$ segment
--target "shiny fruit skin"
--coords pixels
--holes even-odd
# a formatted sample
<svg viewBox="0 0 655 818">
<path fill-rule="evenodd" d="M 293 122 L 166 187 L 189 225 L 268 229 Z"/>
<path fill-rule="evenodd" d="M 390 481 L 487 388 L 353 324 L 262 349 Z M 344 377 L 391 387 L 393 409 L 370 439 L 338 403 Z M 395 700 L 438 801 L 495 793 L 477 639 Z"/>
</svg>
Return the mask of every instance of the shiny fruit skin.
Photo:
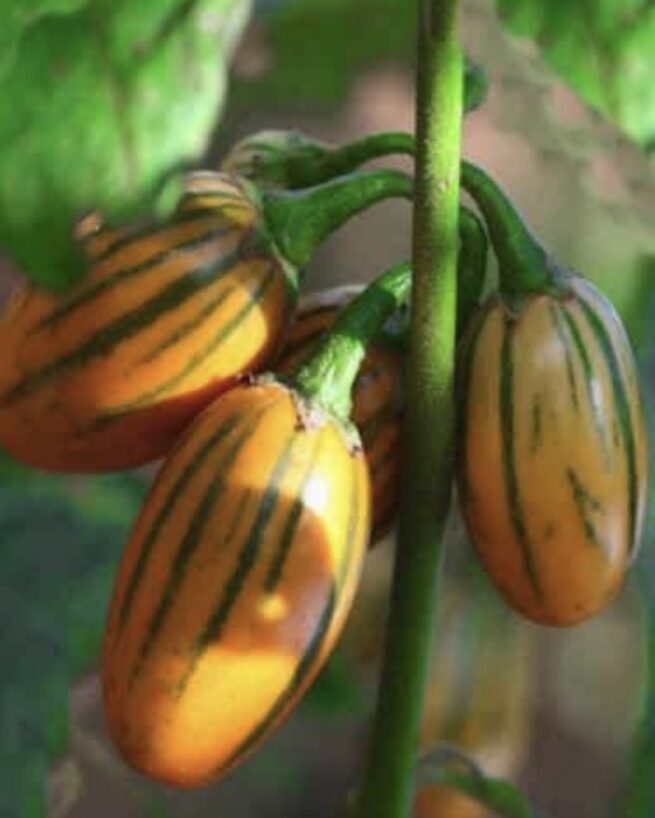
<svg viewBox="0 0 655 818">
<path fill-rule="evenodd" d="M 276 352 L 288 327 L 296 298 L 281 259 L 260 238 L 259 213 L 235 178 L 214 174 L 210 183 L 188 192 L 167 224 L 140 229 L 81 225 L 89 267 L 84 279 L 64 294 L 53 294 L 25 284 L 0 322 L 0 444 L 18 459 L 36 467 L 57 471 L 92 472 L 119 470 L 137 466 L 164 455 L 185 426 L 218 394 L 234 384 L 242 373 L 257 370 Z"/>
<path fill-rule="evenodd" d="M 357 584 L 370 531 L 370 485 L 364 456 L 350 444 L 340 424 L 313 408 L 309 414 L 291 390 L 272 379 L 238 386 L 212 403 L 181 438 L 159 474 L 132 532 L 118 573 L 105 635 L 102 666 L 104 708 L 110 735 L 128 762 L 146 775 L 178 787 L 198 787 L 233 768 L 254 751 L 286 717 L 321 668 L 342 629 Z"/>
<path fill-rule="evenodd" d="M 562 626 L 577 623 L 600 611 L 617 594 L 639 542 L 643 525 L 647 480 L 647 441 L 634 362 L 625 332 L 611 305 L 588 281 L 573 276 L 565 296 L 534 295 L 512 310 L 499 296 L 489 299 L 470 324 L 460 358 L 458 483 L 463 512 L 480 560 L 509 605 L 537 623 Z"/>
</svg>

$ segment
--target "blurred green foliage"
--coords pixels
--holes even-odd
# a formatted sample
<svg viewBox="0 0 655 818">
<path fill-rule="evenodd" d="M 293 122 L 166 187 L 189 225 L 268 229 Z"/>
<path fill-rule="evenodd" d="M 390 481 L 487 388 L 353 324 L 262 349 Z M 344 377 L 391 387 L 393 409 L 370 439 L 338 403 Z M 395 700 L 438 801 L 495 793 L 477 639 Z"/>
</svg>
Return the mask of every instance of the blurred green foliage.
<svg viewBox="0 0 655 818">
<path fill-rule="evenodd" d="M 655 4 L 650 0 L 595 0 L 591 2 L 571 2 L 567 0 L 495 0 L 498 10 L 504 22 L 513 33 L 531 38 L 536 41 L 544 58 L 579 95 L 639 144 L 646 146 L 655 141 L 655 85 L 653 73 L 653 56 L 655 52 Z"/>
<path fill-rule="evenodd" d="M 564 0 L 496 0 L 496 6 L 503 21 L 512 33 L 535 40 L 544 58 L 581 97 L 638 143 L 645 147 L 655 141 L 655 86 L 652 67 L 655 50 L 655 4 L 650 0 L 597 0 L 593 3 Z M 276 4 L 268 13 L 266 23 L 274 70 L 265 77 L 247 83 L 247 92 L 255 103 L 265 101 L 313 107 L 334 106 L 343 100 L 354 76 L 375 61 L 413 61 L 415 5 L 404 0 L 287 0 Z"/>
<path fill-rule="evenodd" d="M 356 75 L 377 60 L 412 60 L 415 49 L 414 4 L 403 0 L 287 0 L 269 12 L 264 19 L 273 68 L 263 76 L 235 83 L 233 100 L 238 107 L 284 105 L 288 110 L 298 106 L 305 110 L 333 108 L 343 101 Z"/>
<path fill-rule="evenodd" d="M 114 571 L 127 533 L 145 491 L 145 480 L 132 474 L 82 480 L 52 477 L 25 469 L 0 457 L 0 665 L 3 669 L 3 682 L 0 688 L 0 813 L 5 818 L 42 818 L 45 814 L 45 782 L 48 769 L 54 759 L 66 751 L 68 716 L 68 691 L 71 680 L 90 668 L 97 658 Z"/>
<path fill-rule="evenodd" d="M 2 26 L 0 26 L 0 75 L 11 62 L 14 56 L 17 45 L 24 30 L 41 18 L 52 15 L 67 14 L 77 10 L 83 6 L 89 0 L 4 0 L 2 6 Z"/>
<path fill-rule="evenodd" d="M 58 289 L 66 286 L 81 271 L 81 261 L 71 237 L 71 226 L 83 210 L 97 207 L 116 219 L 145 212 L 166 175 L 182 164 L 195 161 L 203 151 L 225 96 L 226 60 L 247 18 L 251 0 L 160 0 L 156 3 L 135 3 L 130 0 L 90 0 L 73 14 L 45 15 L 49 5 L 71 12 L 77 4 L 43 3 L 43 15 L 27 21 L 11 59 L 3 61 L 0 79 L 0 245 L 33 280 Z"/>
</svg>

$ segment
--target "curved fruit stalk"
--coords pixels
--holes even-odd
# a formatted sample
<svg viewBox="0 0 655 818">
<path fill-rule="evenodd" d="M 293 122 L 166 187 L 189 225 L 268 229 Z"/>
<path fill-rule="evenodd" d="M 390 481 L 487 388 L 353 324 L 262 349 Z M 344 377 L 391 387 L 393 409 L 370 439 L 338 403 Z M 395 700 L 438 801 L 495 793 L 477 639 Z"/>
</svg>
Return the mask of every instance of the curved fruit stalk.
<svg viewBox="0 0 655 818">
<path fill-rule="evenodd" d="M 457 316 L 456 333 L 459 338 L 464 331 L 469 320 L 480 303 L 485 285 L 488 257 L 488 241 L 486 232 L 479 217 L 472 211 L 466 207 L 460 205 L 459 216 L 459 239 L 460 243 L 458 259 L 457 284 Z"/>
<path fill-rule="evenodd" d="M 265 130 L 247 136 L 234 145 L 221 164 L 221 170 L 243 176 L 266 188 L 298 189 L 321 183 L 342 174 L 349 173 L 371 160 L 396 154 L 414 156 L 414 138 L 412 134 L 403 132 L 385 132 L 370 134 L 346 144 L 335 146 L 309 137 L 297 131 L 277 130 Z M 480 67 L 467 63 L 464 90 L 465 95 L 464 106 L 466 112 L 471 112 L 481 105 L 485 98 L 488 86 L 485 73 Z"/>
<path fill-rule="evenodd" d="M 340 175 L 352 172 L 371 160 L 396 154 L 414 155 L 414 135 L 402 132 L 384 132 L 369 134 L 352 142 L 341 145 L 331 145 L 307 136 L 297 131 L 266 130 L 248 136 L 236 144 L 222 161 L 221 170 L 237 174 L 253 181 L 262 188 L 296 190 L 324 182 Z"/>
<path fill-rule="evenodd" d="M 359 431 L 372 483 L 372 545 L 390 528 L 396 513 L 398 500 L 397 482 L 400 476 L 401 449 L 400 442 L 403 402 L 404 356 L 398 347 L 386 342 L 381 334 L 369 347 L 353 387 L 351 419 Z M 359 287 L 339 287 L 300 302 L 298 316 L 275 368 L 280 373 L 288 372 L 299 362 L 307 357 L 334 322 L 341 306 L 363 289 Z"/>
<path fill-rule="evenodd" d="M 87 276 L 71 290 L 60 296 L 25 285 L 0 322 L 0 347 L 4 360 L 0 371 L 0 444 L 19 460 L 50 470 L 87 472 L 123 469 L 143 464 L 166 453 L 181 431 L 215 396 L 234 384 L 242 373 L 260 369 L 278 349 L 286 334 L 296 302 L 298 272 L 321 240 L 353 214 L 386 197 L 398 195 L 411 196 L 411 183 L 403 174 L 384 171 L 339 179 L 299 194 L 259 194 L 249 182 L 217 173 L 191 174 L 177 210 L 167 223 L 141 229 L 104 226 L 95 213 L 78 225 L 78 236 L 84 243 L 90 264 Z"/>
<path fill-rule="evenodd" d="M 358 435 L 348 421 L 351 388 L 368 343 L 385 319 L 409 294 L 410 272 L 407 264 L 386 273 L 341 314 L 330 336 L 287 383 L 268 375 L 242 384 L 216 399 L 180 438 L 154 484 L 131 535 L 118 574 L 104 639 L 102 671 L 104 709 L 110 734 L 127 761 L 143 773 L 179 788 L 199 786 L 235 767 L 259 746 L 288 714 L 319 671 L 341 631 L 354 594 L 370 532 L 370 482 Z"/>
<path fill-rule="evenodd" d="M 622 584 L 629 559 L 635 554 L 642 533 L 647 485 L 647 441 L 635 365 L 625 331 L 611 304 L 589 281 L 561 270 L 525 228 L 511 204 L 484 173 L 470 164 L 464 169 L 463 182 L 483 210 L 500 266 L 500 293 L 489 298 L 472 321 L 463 342 L 459 376 L 460 444 L 458 462 L 459 493 L 468 528 L 482 563 L 508 603 L 541 624 L 569 625 L 589 617 L 608 604 Z"/>
</svg>

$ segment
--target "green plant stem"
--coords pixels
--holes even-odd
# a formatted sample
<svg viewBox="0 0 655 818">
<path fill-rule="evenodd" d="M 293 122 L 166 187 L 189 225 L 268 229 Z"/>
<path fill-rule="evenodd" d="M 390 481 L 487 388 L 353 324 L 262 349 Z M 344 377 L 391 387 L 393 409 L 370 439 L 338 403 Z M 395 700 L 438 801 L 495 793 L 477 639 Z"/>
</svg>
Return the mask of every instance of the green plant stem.
<svg viewBox="0 0 655 818">
<path fill-rule="evenodd" d="M 560 292 L 563 272 L 549 255 L 539 240 L 531 231 L 512 202 L 496 182 L 482 169 L 470 162 L 464 161 L 461 167 L 461 184 L 474 200 L 484 216 L 494 250 L 499 260 L 500 290 L 506 298 L 519 300 L 536 292 L 550 293 L 557 296 Z"/>
<path fill-rule="evenodd" d="M 318 245 L 352 217 L 383 200 L 397 197 L 413 200 L 413 179 L 400 171 L 388 170 L 372 171 L 363 171 L 335 178 L 316 186 L 296 191 L 263 191 L 260 195 L 261 204 L 267 226 L 276 244 L 286 259 L 297 267 L 302 267 L 311 259 Z"/>
<path fill-rule="evenodd" d="M 457 337 L 460 336 L 478 305 L 484 289 L 486 274 L 488 254 L 488 241 L 486 233 L 481 221 L 476 214 L 464 206 L 460 206 L 459 217 L 459 232 L 460 244 L 458 258 L 457 317 Z"/>
<path fill-rule="evenodd" d="M 419 0 L 417 91 L 416 183 L 413 240 L 413 281 L 411 339 L 404 445 L 405 460 L 400 525 L 381 682 L 362 789 L 357 806 L 359 818 L 407 818 L 410 810 L 418 733 L 431 651 L 433 621 L 437 603 L 441 542 L 450 505 L 453 474 L 453 395 L 456 300 L 457 234 L 462 104 L 462 57 L 457 35 L 457 0 Z"/>
<path fill-rule="evenodd" d="M 314 166 L 314 172 L 319 173 L 322 179 L 330 179 L 337 175 L 351 172 L 367 162 L 376 158 L 385 157 L 396 154 L 414 156 L 414 144 L 413 135 L 403 132 L 380 132 L 370 134 L 335 148 L 327 148 L 323 157 Z"/>
<path fill-rule="evenodd" d="M 347 421 L 350 416 L 352 387 L 371 340 L 388 317 L 408 300 L 411 287 L 411 268 L 409 263 L 402 263 L 391 268 L 381 275 L 341 311 L 327 337 L 309 359 L 301 364 L 292 377 L 299 390 L 319 403 L 342 421 Z"/>
</svg>

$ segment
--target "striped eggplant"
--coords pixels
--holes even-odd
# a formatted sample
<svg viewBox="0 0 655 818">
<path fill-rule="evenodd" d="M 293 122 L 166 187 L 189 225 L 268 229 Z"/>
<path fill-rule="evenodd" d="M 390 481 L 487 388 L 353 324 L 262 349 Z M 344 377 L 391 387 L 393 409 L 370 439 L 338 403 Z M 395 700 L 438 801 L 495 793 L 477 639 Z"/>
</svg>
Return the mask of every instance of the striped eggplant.
<svg viewBox="0 0 655 818">
<path fill-rule="evenodd" d="M 199 411 L 243 374 L 260 369 L 278 349 L 288 328 L 297 296 L 298 273 L 322 238 L 356 212 L 389 195 L 410 195 L 411 185 L 403 174 L 382 171 L 339 179 L 293 196 L 261 193 L 246 180 L 224 174 L 200 172 L 189 176 L 177 209 L 165 224 L 136 228 L 103 226 L 97 215 L 84 218 L 77 230 L 88 259 L 88 273 L 73 289 L 59 295 L 25 285 L 0 322 L 0 444 L 21 461 L 50 470 L 86 472 L 122 469 L 140 465 L 165 454 L 181 431 Z"/>
<path fill-rule="evenodd" d="M 293 391 L 276 382 L 239 385 L 214 403 L 196 421 L 168 459 L 147 500 L 132 535 L 120 569 L 109 617 L 103 657 L 104 710 L 113 740 L 130 763 L 148 775 L 175 786 L 198 786 L 229 770 L 249 755 L 288 713 L 316 675 L 338 636 L 354 593 L 369 532 L 369 482 L 364 456 L 351 448 L 340 427 L 326 422 L 303 423 Z"/>
<path fill-rule="evenodd" d="M 371 478 L 372 488 L 373 543 L 383 535 L 394 519 L 397 508 L 401 458 L 400 440 L 402 421 L 403 391 L 403 356 L 399 348 L 382 339 L 370 345 L 353 388 L 351 417 L 360 434 Z M 279 372 L 288 372 L 310 353 L 321 337 L 334 322 L 340 306 L 361 290 L 361 286 L 348 286 L 319 293 L 301 301 L 296 322 L 292 328 L 275 369 Z"/>
<path fill-rule="evenodd" d="M 463 180 L 480 199 L 500 261 L 501 291 L 487 300 L 470 325 L 461 350 L 459 381 L 460 447 L 458 461 L 459 495 L 468 526 L 482 563 L 508 602 L 532 620 L 549 625 L 571 625 L 600 611 L 620 589 L 629 562 L 639 544 L 643 526 L 647 481 L 647 442 L 634 361 L 621 320 L 605 297 L 589 281 L 558 269 L 503 200 L 503 221 L 492 223 L 500 210 L 497 192 L 479 169 L 469 169 Z"/>
<path fill-rule="evenodd" d="M 109 732 L 126 760 L 140 772 L 180 788 L 199 786 L 235 767 L 259 746 L 291 711 L 327 658 L 343 626 L 357 584 L 370 532 L 370 479 L 356 431 L 348 423 L 349 393 L 369 340 L 385 315 L 409 292 L 410 272 L 406 265 L 389 271 L 343 311 L 332 333 L 287 384 L 268 374 L 241 384 L 216 399 L 186 430 L 165 462 L 143 506 L 120 564 L 105 633 L 102 663 L 103 702 Z"/>
</svg>

